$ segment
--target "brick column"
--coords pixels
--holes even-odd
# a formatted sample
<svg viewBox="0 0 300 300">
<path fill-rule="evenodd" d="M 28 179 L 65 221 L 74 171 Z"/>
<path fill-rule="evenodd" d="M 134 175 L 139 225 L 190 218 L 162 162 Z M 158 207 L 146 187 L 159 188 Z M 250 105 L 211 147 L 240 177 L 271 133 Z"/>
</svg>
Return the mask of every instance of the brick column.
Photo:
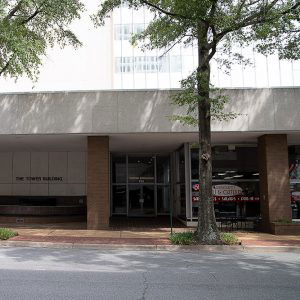
<svg viewBox="0 0 300 300">
<path fill-rule="evenodd" d="M 286 219 L 291 220 L 291 204 L 290 195 L 289 178 L 288 155 L 287 136 L 283 134 L 274 135 L 268 134 L 262 136 L 258 139 L 260 183 L 260 195 L 261 211 L 263 222 L 263 229 L 268 231 L 270 222 L 280 219 Z"/>
<path fill-rule="evenodd" d="M 99 229 L 109 227 L 109 208 L 110 204 L 109 197 L 109 137 L 105 136 L 89 136 L 88 139 L 87 168 L 87 229 Z"/>
</svg>

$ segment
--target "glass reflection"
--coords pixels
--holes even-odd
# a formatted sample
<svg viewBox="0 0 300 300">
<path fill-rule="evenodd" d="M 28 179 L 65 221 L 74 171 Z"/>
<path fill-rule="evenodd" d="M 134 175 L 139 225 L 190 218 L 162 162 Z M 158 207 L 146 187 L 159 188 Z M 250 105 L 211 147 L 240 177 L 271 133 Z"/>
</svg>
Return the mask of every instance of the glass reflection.
<svg viewBox="0 0 300 300">
<path fill-rule="evenodd" d="M 129 156 L 128 159 L 128 182 L 131 183 L 149 183 L 154 182 L 154 157 L 150 156 Z"/>
</svg>

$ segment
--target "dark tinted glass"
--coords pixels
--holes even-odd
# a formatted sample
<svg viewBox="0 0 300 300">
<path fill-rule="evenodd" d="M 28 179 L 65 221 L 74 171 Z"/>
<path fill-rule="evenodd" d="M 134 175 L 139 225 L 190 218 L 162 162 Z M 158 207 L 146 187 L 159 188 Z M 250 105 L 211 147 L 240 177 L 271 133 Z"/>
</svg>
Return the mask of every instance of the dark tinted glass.
<svg viewBox="0 0 300 300">
<path fill-rule="evenodd" d="M 164 213 L 168 213 L 170 210 L 170 187 L 168 186 L 162 186 L 158 185 L 157 188 L 157 212 L 162 214 Z"/>
<path fill-rule="evenodd" d="M 131 183 L 147 183 L 154 182 L 154 158 L 151 156 L 129 156 L 128 159 L 128 182 Z"/>
<path fill-rule="evenodd" d="M 170 161 L 169 156 L 157 156 L 156 159 L 156 164 L 157 182 L 159 183 L 163 183 L 167 184 L 170 183 Z"/>
<path fill-rule="evenodd" d="M 126 183 L 126 156 L 124 155 L 113 155 L 112 158 L 112 179 L 113 183 Z"/>
<path fill-rule="evenodd" d="M 122 214 L 127 212 L 126 201 L 126 186 L 124 185 L 117 185 L 112 187 L 113 208 L 113 213 L 118 214 Z"/>
</svg>

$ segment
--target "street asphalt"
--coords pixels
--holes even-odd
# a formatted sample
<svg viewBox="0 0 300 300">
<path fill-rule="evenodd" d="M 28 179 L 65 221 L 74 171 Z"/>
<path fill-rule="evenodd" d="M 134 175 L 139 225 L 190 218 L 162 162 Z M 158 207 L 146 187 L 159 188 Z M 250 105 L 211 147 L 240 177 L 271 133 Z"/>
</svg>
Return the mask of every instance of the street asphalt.
<svg viewBox="0 0 300 300">
<path fill-rule="evenodd" d="M 285 252 L 269 252 L 265 249 L 260 251 L 194 252 L 128 251 L 116 250 L 112 251 L 75 249 L 61 249 L 17 247 L 1 247 L 0 252 L 0 299 L 44 300 L 49 299 L 194 299 L 258 299 L 283 299 L 287 300 L 300 299 L 300 254 Z"/>
</svg>

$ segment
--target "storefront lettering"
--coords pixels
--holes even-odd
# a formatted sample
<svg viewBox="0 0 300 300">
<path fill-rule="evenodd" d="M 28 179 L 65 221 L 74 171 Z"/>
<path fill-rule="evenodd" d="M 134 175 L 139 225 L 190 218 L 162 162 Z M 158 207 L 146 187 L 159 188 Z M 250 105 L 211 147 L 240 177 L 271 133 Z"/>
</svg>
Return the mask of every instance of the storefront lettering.
<svg viewBox="0 0 300 300">
<path fill-rule="evenodd" d="M 55 181 L 63 181 L 63 177 L 51 176 L 53 177 L 27 177 L 17 176 L 16 179 L 16 181 L 27 182 L 39 182 L 46 181 L 44 182 Z"/>
<path fill-rule="evenodd" d="M 243 195 L 243 189 L 240 187 L 236 185 L 229 185 L 222 184 L 220 185 L 214 185 L 213 188 L 213 201 L 216 202 L 243 202 L 247 201 L 252 202 L 258 202 L 260 197 L 256 196 L 251 196 Z M 192 202 L 197 202 L 199 201 L 199 197 L 198 193 L 200 188 L 200 184 L 193 184 L 192 187 Z"/>
<path fill-rule="evenodd" d="M 259 202 L 259 199 L 261 199 L 257 196 L 232 196 L 226 197 L 228 196 L 213 196 L 214 203 L 215 202 Z M 198 202 L 199 200 L 199 196 L 192 196 L 192 202 Z"/>
<path fill-rule="evenodd" d="M 241 195 L 243 192 L 242 188 L 238 186 L 234 185 L 225 185 L 221 184 L 223 185 L 217 185 L 213 186 L 213 195 L 218 196 L 230 196 Z"/>
</svg>

